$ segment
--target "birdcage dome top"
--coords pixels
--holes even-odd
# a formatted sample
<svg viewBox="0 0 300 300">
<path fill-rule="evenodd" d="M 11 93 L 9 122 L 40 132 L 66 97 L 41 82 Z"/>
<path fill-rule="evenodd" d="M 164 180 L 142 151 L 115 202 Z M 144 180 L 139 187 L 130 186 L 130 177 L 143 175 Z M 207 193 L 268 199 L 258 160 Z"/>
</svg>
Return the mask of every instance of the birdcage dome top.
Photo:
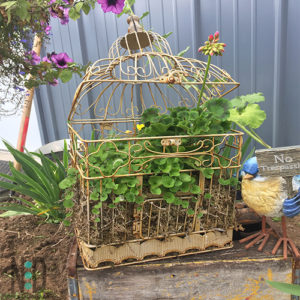
<svg viewBox="0 0 300 300">
<path fill-rule="evenodd" d="M 97 61 L 89 67 L 75 94 L 69 118 L 70 127 L 87 122 L 106 124 L 108 129 L 113 129 L 117 131 L 122 127 L 122 133 L 126 131 L 127 127 L 119 124 L 137 121 L 146 108 L 153 106 L 158 107 L 162 113 L 167 113 L 169 107 L 180 106 L 192 107 L 197 104 L 207 64 L 197 59 L 173 55 L 170 47 L 166 39 L 155 32 L 145 30 L 138 24 L 138 17 L 132 16 L 127 19 L 129 26 L 128 34 L 117 39 L 110 48 L 108 57 Z M 221 97 L 239 86 L 225 70 L 211 64 L 208 74 L 202 101 L 217 97 Z"/>
</svg>

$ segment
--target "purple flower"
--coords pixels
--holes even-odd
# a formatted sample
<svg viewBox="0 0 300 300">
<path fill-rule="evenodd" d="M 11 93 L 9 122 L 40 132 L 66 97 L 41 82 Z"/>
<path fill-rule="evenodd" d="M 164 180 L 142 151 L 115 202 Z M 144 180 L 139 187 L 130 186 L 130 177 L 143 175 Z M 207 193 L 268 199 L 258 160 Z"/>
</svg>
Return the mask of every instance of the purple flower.
<svg viewBox="0 0 300 300">
<path fill-rule="evenodd" d="M 102 5 L 101 6 L 102 10 L 106 13 L 106 12 L 110 12 L 110 11 L 116 14 L 120 14 L 123 11 L 125 0 L 97 0 L 98 3 Z"/>
<path fill-rule="evenodd" d="M 48 83 L 52 86 L 57 86 L 59 82 L 58 81 L 55 77 L 51 82 Z"/>
<path fill-rule="evenodd" d="M 68 23 L 69 21 L 69 8 L 64 8 L 63 11 L 63 15 L 61 16 L 59 16 L 61 24 L 64 25 Z"/>
<path fill-rule="evenodd" d="M 51 30 L 51 26 L 49 25 L 48 25 L 44 28 L 44 32 L 48 35 L 49 35 Z"/>
<path fill-rule="evenodd" d="M 60 53 L 58 54 L 51 54 L 51 59 L 53 63 L 55 63 L 58 68 L 66 68 L 68 67 L 67 63 L 70 63 L 74 61 L 65 53 Z"/>
<path fill-rule="evenodd" d="M 25 72 L 23 71 L 19 71 L 20 76 L 21 75 L 25 75 Z"/>
<path fill-rule="evenodd" d="M 14 89 L 21 92 L 25 90 L 25 89 L 18 86 L 15 86 Z"/>
<path fill-rule="evenodd" d="M 29 63 L 33 65 L 35 65 L 39 63 L 40 62 L 40 58 L 34 50 L 32 50 L 25 53 L 25 62 Z"/>
<path fill-rule="evenodd" d="M 59 7 L 56 9 L 52 8 L 54 7 L 50 7 L 49 10 L 50 14 L 53 18 L 57 18 L 58 16 L 58 15 L 57 9 L 60 9 L 64 9 L 61 7 Z"/>
<path fill-rule="evenodd" d="M 48 58 L 50 57 L 46 56 L 42 58 L 42 61 L 45 62 L 52 63 L 52 61 Z"/>
<path fill-rule="evenodd" d="M 56 0 L 50 0 L 48 3 L 48 5 L 50 5 L 56 2 Z"/>
<path fill-rule="evenodd" d="M 45 33 L 48 35 L 50 34 L 51 26 L 47 23 L 42 20 L 41 22 L 40 20 L 40 23 Z"/>
</svg>

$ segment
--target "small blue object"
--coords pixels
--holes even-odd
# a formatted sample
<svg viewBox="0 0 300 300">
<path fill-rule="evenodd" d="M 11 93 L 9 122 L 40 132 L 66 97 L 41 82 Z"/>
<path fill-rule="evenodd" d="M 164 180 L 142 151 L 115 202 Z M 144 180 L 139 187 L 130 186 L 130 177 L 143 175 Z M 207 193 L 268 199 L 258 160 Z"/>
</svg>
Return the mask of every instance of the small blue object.
<svg viewBox="0 0 300 300">
<path fill-rule="evenodd" d="M 294 198 L 286 199 L 284 200 L 283 205 L 283 212 L 285 216 L 289 217 L 293 217 L 299 214 L 300 212 L 300 187 L 297 194 Z"/>
<path fill-rule="evenodd" d="M 32 284 L 28 282 L 27 283 L 26 282 L 24 286 L 26 290 L 30 290 L 32 288 Z"/>
<path fill-rule="evenodd" d="M 25 279 L 31 279 L 32 277 L 32 273 L 30 272 L 26 272 L 25 275 Z"/>
<path fill-rule="evenodd" d="M 26 269 L 27 268 L 31 268 L 32 266 L 32 262 L 28 261 L 26 261 L 24 265 Z"/>
<path fill-rule="evenodd" d="M 246 161 L 243 166 L 242 171 L 251 175 L 256 175 L 258 172 L 258 168 L 257 159 L 255 156 L 251 158 Z"/>
</svg>

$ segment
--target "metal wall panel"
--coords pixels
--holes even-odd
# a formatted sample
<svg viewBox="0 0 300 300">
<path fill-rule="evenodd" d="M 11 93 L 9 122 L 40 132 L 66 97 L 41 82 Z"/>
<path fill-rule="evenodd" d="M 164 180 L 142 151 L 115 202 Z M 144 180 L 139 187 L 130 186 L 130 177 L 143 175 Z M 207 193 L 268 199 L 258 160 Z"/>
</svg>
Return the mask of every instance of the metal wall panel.
<svg viewBox="0 0 300 300">
<path fill-rule="evenodd" d="M 258 132 L 271 146 L 279 146 L 300 144 L 299 123 L 300 102 L 298 98 L 300 86 L 298 71 L 300 67 L 299 53 L 300 41 L 297 37 L 300 32 L 298 13 L 300 9 L 300 2 L 295 0 L 147 0 L 137 0 L 134 9 L 136 14 L 140 15 L 147 10 L 151 12 L 143 21 L 145 28 L 150 29 L 162 34 L 172 31 L 173 33 L 168 39 L 174 54 L 184 49 L 189 45 L 190 49 L 184 56 L 207 60 L 197 52 L 198 47 L 206 40 L 208 35 L 219 29 L 221 40 L 227 44 L 223 57 L 214 57 L 212 63 L 224 68 L 233 78 L 241 83 L 240 88 L 231 93 L 228 98 L 244 94 L 256 92 L 263 92 L 267 100 L 262 105 L 267 114 L 267 119 Z M 98 4 L 96 9 L 76 22 L 70 21 L 69 25 L 61 26 L 57 20 L 52 21 L 53 35 L 47 48 L 49 52 L 66 52 L 76 61 L 82 63 L 93 62 L 98 59 L 107 57 L 110 46 L 120 35 L 126 34 L 127 30 L 126 16 L 117 19 L 112 13 L 104 14 Z M 36 103 L 42 139 L 44 143 L 67 137 L 67 118 L 75 91 L 81 79 L 77 76 L 67 84 L 61 84 L 56 87 L 40 87 L 36 94 Z"/>
</svg>

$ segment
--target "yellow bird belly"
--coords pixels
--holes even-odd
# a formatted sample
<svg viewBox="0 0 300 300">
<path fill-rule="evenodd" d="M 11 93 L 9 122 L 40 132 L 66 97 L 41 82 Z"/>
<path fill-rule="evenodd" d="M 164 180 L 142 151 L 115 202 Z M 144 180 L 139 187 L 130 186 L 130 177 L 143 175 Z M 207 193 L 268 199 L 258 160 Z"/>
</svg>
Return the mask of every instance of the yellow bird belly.
<svg viewBox="0 0 300 300">
<path fill-rule="evenodd" d="M 252 179 L 253 180 L 244 179 L 242 182 L 242 195 L 244 202 L 258 214 L 263 215 L 270 217 L 277 217 L 282 216 L 282 208 L 283 202 L 287 197 L 285 185 L 285 180 L 281 177 L 267 177 L 262 180 L 258 180 Z"/>
</svg>

